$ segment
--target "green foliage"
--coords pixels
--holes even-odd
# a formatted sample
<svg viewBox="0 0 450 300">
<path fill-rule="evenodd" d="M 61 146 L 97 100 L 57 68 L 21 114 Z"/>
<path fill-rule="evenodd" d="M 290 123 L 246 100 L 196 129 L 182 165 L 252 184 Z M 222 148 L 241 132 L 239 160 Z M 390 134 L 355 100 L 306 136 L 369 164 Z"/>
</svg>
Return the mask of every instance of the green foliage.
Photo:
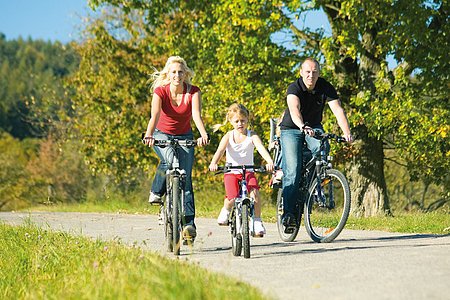
<svg viewBox="0 0 450 300">
<path fill-rule="evenodd" d="M 50 129 L 55 126 L 54 122 L 60 118 L 59 110 L 62 106 L 66 112 L 70 106 L 70 102 L 67 97 L 68 89 L 63 89 L 62 79 L 72 72 L 78 65 L 77 56 L 70 45 L 63 45 L 57 42 L 53 44 L 49 42 L 28 40 L 6 41 L 5 36 L 0 33 L 0 128 L 18 138 L 45 136 Z"/>
<path fill-rule="evenodd" d="M 44 298 L 93 299 L 226 299 L 232 298 L 241 299 L 266 299 L 259 291 L 242 282 L 209 272 L 195 265 L 177 261 L 154 254 L 137 247 L 127 247 L 117 242 L 92 241 L 86 238 L 73 236 L 63 232 L 51 232 L 29 224 L 27 226 L 15 227 L 0 224 L 0 292 L 1 298 L 10 299 Z"/>
<path fill-rule="evenodd" d="M 24 206 L 27 202 L 23 195 L 27 192 L 26 177 L 26 167 L 29 156 L 25 147 L 22 147 L 21 143 L 15 139 L 10 135 L 6 133 L 0 133 L 0 163 L 2 167 L 0 169 L 0 210 L 13 210 Z"/>
<path fill-rule="evenodd" d="M 82 135 L 84 151 L 93 170 L 111 175 L 120 181 L 125 181 L 132 185 L 140 168 L 148 170 L 150 164 L 156 164 L 156 158 L 149 149 L 138 145 L 140 132 L 144 130 L 149 117 L 150 94 L 148 79 L 154 68 L 161 69 L 169 55 L 181 55 L 195 71 L 194 84 L 199 85 L 203 95 L 203 113 L 206 125 L 211 133 L 213 125 L 223 122 L 227 106 L 234 102 L 244 103 L 253 113 L 253 127 L 264 137 L 268 135 L 266 128 L 270 117 L 279 114 L 285 97 L 279 91 L 285 89 L 293 65 L 288 52 L 271 42 L 270 35 L 287 24 L 287 18 L 283 16 L 279 1 L 255 1 L 250 4 L 245 1 L 228 1 L 220 5 L 209 5 L 207 1 L 167 3 L 160 7 L 155 2 L 150 9 L 139 2 L 110 1 L 120 9 L 109 6 L 108 14 L 93 22 L 88 29 L 89 39 L 78 48 L 82 61 L 73 83 L 77 88 L 76 106 L 78 114 L 76 127 Z M 197 167 L 204 171 L 221 136 L 212 136 L 212 144 L 204 149 L 198 149 Z M 164 9 L 167 13 L 154 16 L 152 11 Z M 235 9 L 240 7 L 251 8 L 239 10 Z M 285 78 L 274 82 L 274 78 Z"/>
<path fill-rule="evenodd" d="M 34 203 L 47 203 L 49 204 L 59 202 L 80 202 L 86 199 L 87 189 L 88 189 L 90 176 L 78 149 L 80 144 L 75 141 L 55 141 L 51 135 L 46 139 L 39 141 L 39 150 L 36 156 L 28 161 L 27 168 L 27 172 L 29 177 L 27 184 L 30 190 L 30 193 L 27 198 Z"/>
<path fill-rule="evenodd" d="M 312 30 L 308 28 L 298 28 L 293 31 L 298 45 L 305 45 L 305 52 L 309 47 L 320 51 L 325 64 L 324 73 L 337 86 L 354 128 L 361 126 L 367 128 L 369 135 L 383 141 L 387 149 L 396 149 L 398 154 L 405 160 L 412 180 L 423 180 L 426 184 L 433 183 L 444 185 L 444 190 L 449 190 L 449 177 L 447 171 L 450 167 L 450 146 L 448 135 L 450 124 L 449 85 L 449 62 L 446 58 L 449 46 L 449 7 L 447 1 L 389 1 L 348 0 L 350 1 L 300 1 L 287 1 L 289 9 L 300 17 L 312 10 L 322 9 L 328 17 L 332 31 L 327 37 L 322 30 Z M 398 64 L 394 69 L 389 69 L 387 62 L 390 56 L 395 58 Z"/>
</svg>

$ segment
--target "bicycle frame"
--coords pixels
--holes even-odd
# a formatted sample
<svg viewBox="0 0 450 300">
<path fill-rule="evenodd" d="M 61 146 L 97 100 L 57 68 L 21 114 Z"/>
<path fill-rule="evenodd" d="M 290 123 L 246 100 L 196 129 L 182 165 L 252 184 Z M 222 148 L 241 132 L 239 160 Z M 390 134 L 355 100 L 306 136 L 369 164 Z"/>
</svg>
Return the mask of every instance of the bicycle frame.
<svg viewBox="0 0 450 300">
<path fill-rule="evenodd" d="M 173 150 L 169 153 L 173 155 L 172 159 L 166 158 L 169 163 L 169 167 L 166 172 L 166 185 L 167 195 L 165 199 L 165 205 L 160 208 L 164 209 L 164 216 L 165 234 L 167 239 L 169 251 L 173 251 L 175 255 L 179 255 L 180 251 L 180 245 L 182 228 L 184 223 L 184 207 L 185 195 L 186 171 L 180 168 L 179 156 L 178 151 L 182 146 L 187 147 L 193 147 L 197 144 L 195 140 L 188 140 L 171 139 L 167 140 L 155 140 L 155 146 L 163 147 L 169 147 Z"/>
<path fill-rule="evenodd" d="M 248 169 L 252 169 L 256 172 L 265 172 L 265 167 L 256 167 L 253 165 L 242 165 L 240 166 L 227 166 L 218 168 L 221 172 L 225 173 L 229 172 L 233 169 L 241 170 L 242 178 L 239 183 L 240 186 L 239 197 L 235 198 L 233 208 L 229 220 L 229 224 L 232 237 L 232 251 L 235 256 L 241 256 L 242 245 L 244 249 L 244 258 L 250 258 L 250 246 L 249 235 L 254 233 L 249 231 L 249 217 L 253 223 L 254 221 L 254 208 L 255 200 L 249 195 L 246 178 L 246 173 Z"/>
<path fill-rule="evenodd" d="M 309 150 L 305 151 L 306 145 L 304 145 L 303 152 L 303 171 L 300 175 L 299 196 L 297 199 L 297 226 L 286 228 L 281 224 L 284 213 L 284 202 L 282 192 L 282 179 L 275 176 L 271 179 L 271 187 L 279 189 L 277 197 L 277 222 L 279 234 L 283 241 L 290 242 L 294 240 L 298 233 L 300 226 L 300 221 L 303 214 L 305 217 L 305 224 L 306 230 L 312 239 L 317 242 L 330 242 L 337 237 L 345 225 L 350 209 L 350 205 L 351 199 L 349 186 L 345 177 L 340 171 L 333 169 L 331 162 L 333 157 L 327 156 L 326 151 L 327 141 L 331 139 L 344 143 L 345 139 L 334 134 L 320 132 L 316 131 L 314 137 L 320 140 L 319 152 L 312 156 Z M 272 151 L 275 156 L 273 161 L 281 161 L 281 146 L 280 139 L 275 134 L 271 134 Z M 327 214 L 336 214 L 338 221 L 336 224 L 333 218 L 329 223 L 320 223 L 322 218 L 325 220 Z M 319 226 L 327 228 L 323 230 Z"/>
</svg>

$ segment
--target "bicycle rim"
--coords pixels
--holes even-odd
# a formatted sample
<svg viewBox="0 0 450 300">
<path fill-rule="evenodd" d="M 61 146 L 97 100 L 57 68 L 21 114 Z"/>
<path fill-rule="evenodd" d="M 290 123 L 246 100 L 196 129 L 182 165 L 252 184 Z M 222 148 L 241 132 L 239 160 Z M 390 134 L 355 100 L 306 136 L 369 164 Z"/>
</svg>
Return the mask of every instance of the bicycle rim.
<svg viewBox="0 0 450 300">
<path fill-rule="evenodd" d="M 232 216 L 230 226 L 232 245 L 232 252 L 234 256 L 239 256 L 241 255 L 242 247 L 242 237 L 240 233 L 238 232 L 236 219 L 237 215 L 236 210 L 234 207 L 232 211 Z"/>
<path fill-rule="evenodd" d="M 285 233 L 284 231 L 284 227 L 282 224 L 282 218 L 284 209 L 283 207 L 283 203 L 282 190 L 281 187 L 278 191 L 277 198 L 277 226 L 279 235 L 282 241 L 286 242 L 290 242 L 294 241 L 298 234 L 299 230 L 299 226 L 296 227 L 292 233 Z M 301 215 L 299 212 L 298 218 L 297 216 L 299 222 L 298 223 L 300 224 L 301 219 Z"/>
<path fill-rule="evenodd" d="M 173 250 L 175 255 L 180 255 L 180 248 L 181 244 L 180 239 L 181 234 L 180 233 L 181 229 L 180 224 L 180 191 L 179 187 L 180 182 L 178 177 L 173 177 L 172 188 L 172 195 L 173 199 L 172 204 L 172 222 L 173 244 Z"/>
<path fill-rule="evenodd" d="M 242 207 L 242 217 L 241 221 L 242 225 L 242 237 L 244 256 L 246 258 L 250 258 L 250 240 L 249 235 L 250 237 L 249 228 L 249 205 L 247 204 L 243 204 Z"/>
<path fill-rule="evenodd" d="M 338 170 L 331 169 L 326 171 L 326 176 L 320 182 L 322 197 L 317 194 L 317 180 L 314 180 L 309 190 L 309 194 L 306 206 L 305 217 L 305 226 L 308 233 L 313 241 L 324 243 L 333 241 L 341 232 L 345 225 L 349 215 L 351 202 L 349 185 L 344 175 Z M 332 203 L 334 200 L 334 208 Z"/>
</svg>

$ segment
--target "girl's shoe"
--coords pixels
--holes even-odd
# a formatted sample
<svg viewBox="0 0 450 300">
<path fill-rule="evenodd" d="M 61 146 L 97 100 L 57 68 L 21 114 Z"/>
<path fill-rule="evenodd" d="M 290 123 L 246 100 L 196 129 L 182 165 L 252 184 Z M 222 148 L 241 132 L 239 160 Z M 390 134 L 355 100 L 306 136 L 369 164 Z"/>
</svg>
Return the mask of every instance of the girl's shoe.
<svg viewBox="0 0 450 300">
<path fill-rule="evenodd" d="M 228 224 L 228 220 L 230 212 L 229 210 L 228 210 L 224 207 L 222 207 L 221 211 L 217 219 L 217 223 L 221 226 L 227 226 Z"/>
<path fill-rule="evenodd" d="M 266 230 L 261 220 L 256 220 L 253 222 L 254 226 L 253 230 L 250 230 L 253 232 L 253 236 L 256 237 L 262 237 L 266 234 Z"/>
</svg>

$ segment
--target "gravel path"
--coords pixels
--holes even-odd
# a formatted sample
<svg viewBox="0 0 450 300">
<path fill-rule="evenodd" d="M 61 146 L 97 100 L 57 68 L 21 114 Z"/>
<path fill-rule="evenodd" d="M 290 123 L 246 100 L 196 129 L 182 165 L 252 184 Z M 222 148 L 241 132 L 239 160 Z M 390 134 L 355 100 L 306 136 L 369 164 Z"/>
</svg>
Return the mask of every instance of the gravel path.
<svg viewBox="0 0 450 300">
<path fill-rule="evenodd" d="M 217 226 L 214 219 L 196 218 L 198 235 L 193 250 L 184 245 L 181 250 L 180 259 L 199 264 L 212 271 L 224 273 L 247 282 L 257 287 L 269 296 L 278 299 L 449 299 L 450 291 L 450 235 L 441 236 L 425 234 L 401 234 L 371 231 L 344 230 L 334 242 L 327 244 L 312 243 L 302 227 L 296 242 L 284 243 L 279 239 L 275 223 L 266 223 L 267 235 L 263 238 L 252 238 L 251 243 L 251 258 L 235 257 L 231 254 L 231 242 L 227 227 Z M 137 244 L 154 252 L 171 257 L 174 255 L 166 252 L 164 246 L 163 227 L 159 226 L 155 215 L 108 214 L 100 213 L 21 213 L 1 212 L 0 221 L 9 224 L 22 224 L 26 218 L 43 227 L 103 239 L 118 239 L 127 244 Z"/>
</svg>

